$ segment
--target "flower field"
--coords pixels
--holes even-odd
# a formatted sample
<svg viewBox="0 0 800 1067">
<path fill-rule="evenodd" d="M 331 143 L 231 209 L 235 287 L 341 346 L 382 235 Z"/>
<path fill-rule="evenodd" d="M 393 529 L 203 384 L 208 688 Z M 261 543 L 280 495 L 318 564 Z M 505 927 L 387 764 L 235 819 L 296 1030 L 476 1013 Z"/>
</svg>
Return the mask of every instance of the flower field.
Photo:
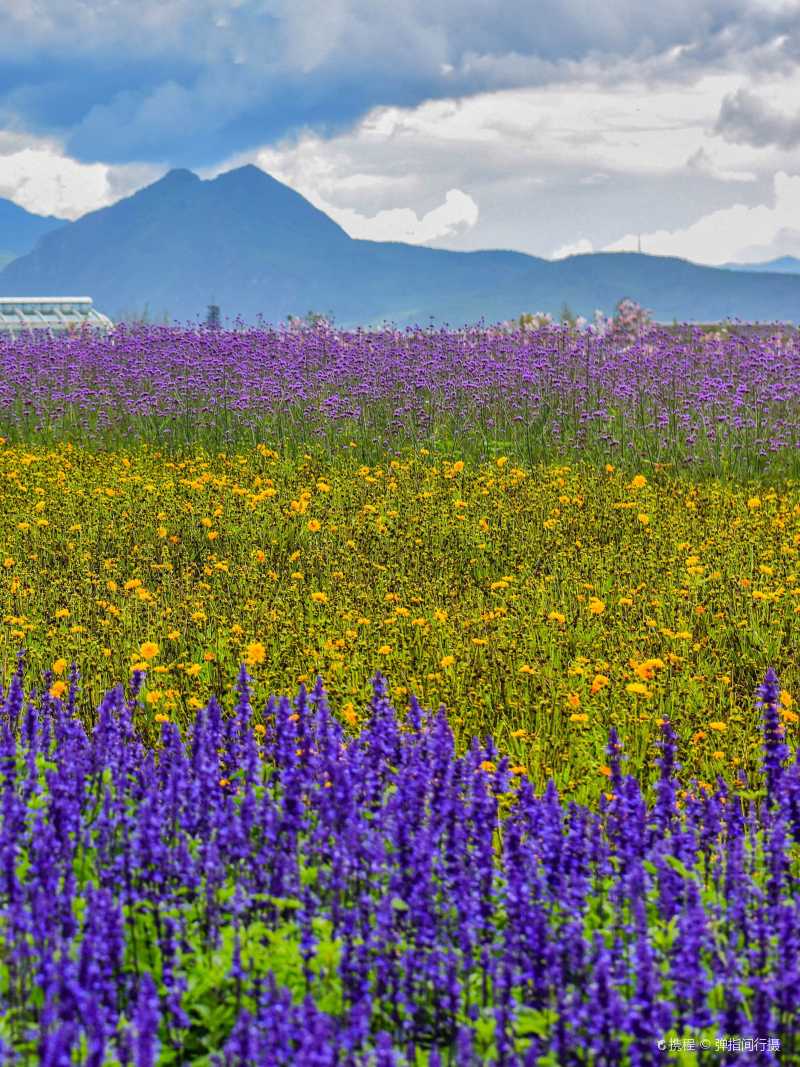
<svg viewBox="0 0 800 1067">
<path fill-rule="evenodd" d="M 796 650 L 800 613 L 800 357 L 797 339 L 711 338 L 652 329 L 639 339 L 558 329 L 346 334 L 323 327 L 307 331 L 117 330 L 111 336 L 0 343 L 0 1063 L 121 1064 L 517 1065 L 800 1064 L 796 1002 L 800 817 Z"/>
<path fill-rule="evenodd" d="M 313 330 L 257 329 L 226 331 L 164 327 L 118 328 L 108 337 L 86 335 L 0 344 L 0 424 L 11 441 L 67 440 L 106 448 L 136 439 L 176 452 L 199 445 L 210 451 L 264 443 L 283 454 L 322 449 L 334 455 L 349 447 L 367 464 L 406 445 L 455 451 L 464 459 L 499 451 L 531 464 L 560 457 L 668 465 L 723 477 L 797 475 L 800 465 L 800 332 L 779 331 L 760 340 L 731 331 L 706 335 L 689 327 L 677 332 L 650 326 L 634 344 L 624 332 L 576 331 L 555 327 L 521 330 L 477 327 L 458 331 L 335 331 L 322 324 Z"/>
<path fill-rule="evenodd" d="M 786 751 L 778 735 L 778 688 L 771 670 L 761 688 L 765 759 L 760 792 L 694 791 L 680 809 L 676 799 L 676 745 L 668 722 L 662 728 L 657 801 L 648 809 L 635 778 L 621 772 L 621 747 L 610 731 L 610 792 L 596 813 L 573 804 L 566 813 L 552 784 L 538 797 L 527 779 L 515 779 L 490 742 L 457 757 L 445 714 L 423 715 L 415 699 L 400 721 L 377 674 L 368 721 L 356 739 L 346 740 L 321 687 L 268 705 L 264 721 L 253 724 L 247 673 L 242 670 L 234 713 L 224 716 L 215 700 L 198 713 L 186 742 L 175 724 L 163 723 L 154 749 L 137 738 L 133 711 L 141 675 L 135 673 L 129 701 L 119 686 L 105 697 L 89 737 L 71 715 L 74 689 L 65 703 L 44 693 L 25 705 L 21 668 L 12 680 L 3 709 L 3 1005 L 0 1040 L 40 1063 L 103 1062 L 279 1064 L 396 1063 L 591 1063 L 656 1062 L 662 1046 L 688 1030 L 716 1051 L 717 1035 L 755 1028 L 768 1063 L 777 1047 L 795 1055 L 798 962 L 797 841 L 800 837 L 800 767 L 781 768 Z"/>
</svg>

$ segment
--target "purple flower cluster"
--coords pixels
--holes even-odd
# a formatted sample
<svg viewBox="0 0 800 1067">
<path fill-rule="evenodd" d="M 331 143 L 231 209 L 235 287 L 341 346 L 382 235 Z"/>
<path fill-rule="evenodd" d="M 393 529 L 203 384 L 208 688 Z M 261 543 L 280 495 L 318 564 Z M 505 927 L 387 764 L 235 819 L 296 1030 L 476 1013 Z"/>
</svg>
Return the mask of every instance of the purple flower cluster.
<svg viewBox="0 0 800 1067">
<path fill-rule="evenodd" d="M 322 684 L 270 703 L 254 717 L 245 668 L 238 679 L 238 703 L 226 714 L 214 698 L 199 713 L 185 741 L 172 723 L 163 723 L 156 748 L 144 744 L 137 727 L 148 718 L 138 700 L 139 674 L 127 699 L 121 686 L 105 696 L 89 735 L 74 715 L 76 671 L 69 701 L 51 698 L 46 687 L 25 697 L 21 663 L 0 707 L 0 1063 L 73 1064 L 319 1065 L 477 1065 L 593 1064 L 602 1067 L 667 1063 L 669 1039 L 762 1041 L 763 1050 L 714 1055 L 713 1062 L 766 1065 L 800 1063 L 796 991 L 800 975 L 800 897 L 797 880 L 800 833 L 800 766 L 782 746 L 774 719 L 777 678 L 770 672 L 763 688 L 767 791 L 735 792 L 720 777 L 716 790 L 676 789 L 675 734 L 665 723 L 655 801 L 649 806 L 636 779 L 622 772 L 622 747 L 615 733 L 609 740 L 610 788 L 595 810 L 562 803 L 553 782 L 538 796 L 527 778 L 515 778 L 489 739 L 458 756 L 444 710 L 424 712 L 413 697 L 406 717 L 395 714 L 383 676 L 375 675 L 369 720 L 358 737 L 347 737 L 330 711 Z"/>
<path fill-rule="evenodd" d="M 462 442 L 481 431 L 481 440 L 530 439 L 561 449 L 593 443 L 612 452 L 632 449 L 653 460 L 674 462 L 703 457 L 736 466 L 743 453 L 766 459 L 800 446 L 800 335 L 751 337 L 740 335 L 702 339 L 700 330 L 677 333 L 636 322 L 635 339 L 622 320 L 620 330 L 578 332 L 551 326 L 507 333 L 499 329 L 339 331 L 323 325 L 308 330 L 260 328 L 227 331 L 165 327 L 118 328 L 109 335 L 0 341 L 0 432 L 10 436 L 73 435 L 79 440 L 125 434 L 173 444 L 211 434 L 220 440 L 330 435 L 338 426 L 385 445 L 398 440 L 421 441 L 446 425 Z"/>
</svg>

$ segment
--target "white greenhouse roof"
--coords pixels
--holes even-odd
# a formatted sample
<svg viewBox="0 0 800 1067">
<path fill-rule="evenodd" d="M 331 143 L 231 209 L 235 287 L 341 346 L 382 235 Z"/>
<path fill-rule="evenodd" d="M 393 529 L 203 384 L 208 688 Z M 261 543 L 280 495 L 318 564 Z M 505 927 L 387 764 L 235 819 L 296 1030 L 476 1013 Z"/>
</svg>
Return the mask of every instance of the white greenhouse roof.
<svg viewBox="0 0 800 1067">
<path fill-rule="evenodd" d="M 21 296 L 16 297 L 0 297 L 0 335 L 15 336 L 26 333 L 30 334 L 41 331 L 53 334 L 65 333 L 85 325 L 107 330 L 113 328 L 113 321 L 93 308 L 91 296 L 75 296 L 29 297 Z"/>
</svg>

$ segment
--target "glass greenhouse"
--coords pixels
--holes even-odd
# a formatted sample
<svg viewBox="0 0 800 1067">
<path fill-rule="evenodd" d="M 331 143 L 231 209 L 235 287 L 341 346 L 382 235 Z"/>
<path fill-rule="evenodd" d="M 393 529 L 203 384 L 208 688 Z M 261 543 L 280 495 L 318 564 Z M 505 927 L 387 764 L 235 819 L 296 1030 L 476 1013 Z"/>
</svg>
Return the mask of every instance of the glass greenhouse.
<svg viewBox="0 0 800 1067">
<path fill-rule="evenodd" d="M 51 335 L 78 332 L 84 325 L 108 332 L 114 325 L 110 319 L 93 308 L 91 297 L 0 297 L 0 337 L 16 337 L 26 333 L 30 335 L 43 331 Z"/>
</svg>

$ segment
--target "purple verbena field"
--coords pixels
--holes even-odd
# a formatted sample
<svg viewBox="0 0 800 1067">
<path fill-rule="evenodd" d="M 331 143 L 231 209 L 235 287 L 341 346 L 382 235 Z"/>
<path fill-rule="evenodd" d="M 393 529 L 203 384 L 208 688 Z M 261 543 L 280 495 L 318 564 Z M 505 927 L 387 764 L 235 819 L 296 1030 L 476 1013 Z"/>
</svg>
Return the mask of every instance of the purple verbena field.
<svg viewBox="0 0 800 1067">
<path fill-rule="evenodd" d="M 466 455 L 489 455 L 493 447 L 511 448 L 529 464 L 554 456 L 608 457 L 691 468 L 726 476 L 777 470 L 796 474 L 800 427 L 800 333 L 778 330 L 761 338 L 736 334 L 710 336 L 688 326 L 677 332 L 647 325 L 632 342 L 617 333 L 552 327 L 515 331 L 480 327 L 462 330 L 336 331 L 323 324 L 314 330 L 254 329 L 227 331 L 165 327 L 118 327 L 111 335 L 0 342 L 0 409 L 5 433 L 12 440 L 70 439 L 107 446 L 134 437 L 168 447 L 242 445 L 259 442 L 302 449 L 315 442 L 335 449 L 345 437 L 373 456 L 408 445 L 442 444 Z"/>
</svg>

